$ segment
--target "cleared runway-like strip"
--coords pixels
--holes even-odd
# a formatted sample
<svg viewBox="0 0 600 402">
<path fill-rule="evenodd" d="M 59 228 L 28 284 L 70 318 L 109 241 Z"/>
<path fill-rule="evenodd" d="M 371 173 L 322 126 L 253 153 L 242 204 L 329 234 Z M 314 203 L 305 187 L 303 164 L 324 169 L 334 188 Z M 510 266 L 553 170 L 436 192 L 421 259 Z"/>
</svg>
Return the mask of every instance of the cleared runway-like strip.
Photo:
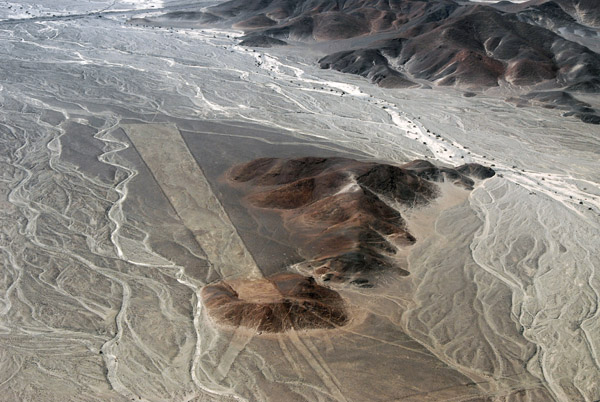
<svg viewBox="0 0 600 402">
<path fill-rule="evenodd" d="M 223 278 L 261 278 L 262 273 L 237 232 L 220 202 L 214 194 L 209 183 L 186 145 L 177 128 L 169 124 L 132 124 L 122 126 L 184 224 L 192 231 L 196 239 L 206 254 L 214 268 L 220 272 Z"/>
</svg>

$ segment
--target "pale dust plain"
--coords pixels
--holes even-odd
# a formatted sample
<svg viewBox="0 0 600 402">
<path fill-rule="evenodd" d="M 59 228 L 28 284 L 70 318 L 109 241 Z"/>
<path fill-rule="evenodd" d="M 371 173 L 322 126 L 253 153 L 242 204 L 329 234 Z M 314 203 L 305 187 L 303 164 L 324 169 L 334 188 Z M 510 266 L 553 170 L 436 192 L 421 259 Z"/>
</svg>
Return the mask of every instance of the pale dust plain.
<svg viewBox="0 0 600 402">
<path fill-rule="evenodd" d="M 255 51 L 236 46 L 235 32 L 155 29 L 125 25 L 132 13 L 116 13 L 100 18 L 83 14 L 75 18 L 45 18 L 2 23 L 0 46 L 2 154 L 0 232 L 0 389 L 5 400 L 328 400 L 530 400 L 592 401 L 600 399 L 598 276 L 599 195 L 597 160 L 600 149 L 599 129 L 543 108 L 516 108 L 493 92 L 466 99 L 454 88 L 386 91 L 362 79 L 316 68 L 317 53 L 289 48 Z M 407 278 L 385 273 L 373 289 L 340 288 L 340 292 L 357 311 L 353 323 L 332 332 L 293 332 L 272 336 L 222 329 L 207 317 L 197 295 L 203 285 L 220 280 L 219 255 L 215 240 L 178 214 L 178 207 L 159 184 L 170 180 L 153 176 L 153 164 L 137 152 L 126 132 L 131 125 L 147 125 L 149 136 L 160 126 L 180 135 L 188 151 L 170 141 L 160 149 L 176 161 L 194 156 L 196 167 L 189 163 L 193 178 L 179 185 L 209 186 L 219 203 L 211 202 L 216 222 L 235 239 L 234 230 L 266 274 L 293 268 L 299 257 L 291 247 L 272 241 L 273 249 L 262 246 L 274 230 L 267 220 L 257 234 L 254 217 L 247 215 L 220 177 L 231 166 L 257 157 L 344 156 L 399 164 L 421 157 L 452 165 L 468 162 L 494 164 L 498 174 L 466 193 L 452 189 L 427 211 L 403 211 L 417 234 L 417 243 L 401 256 L 411 273 Z"/>
</svg>

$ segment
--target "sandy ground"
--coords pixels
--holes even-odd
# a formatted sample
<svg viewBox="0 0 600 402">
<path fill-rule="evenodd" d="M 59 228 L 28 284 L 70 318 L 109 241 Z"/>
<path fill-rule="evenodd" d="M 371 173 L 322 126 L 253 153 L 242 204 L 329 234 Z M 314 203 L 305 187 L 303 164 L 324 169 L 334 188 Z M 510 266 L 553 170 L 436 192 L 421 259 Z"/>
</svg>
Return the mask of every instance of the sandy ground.
<svg viewBox="0 0 600 402">
<path fill-rule="evenodd" d="M 490 92 L 469 99 L 452 89 L 382 91 L 362 79 L 315 68 L 316 53 L 284 48 L 265 52 L 237 47 L 234 32 L 156 29 L 125 25 L 125 13 L 0 23 L 0 103 L 0 204 L 0 388 L 6 400 L 324 400 L 466 400 L 484 395 L 497 400 L 594 401 L 600 399 L 600 333 L 597 241 L 600 230 L 600 178 L 597 167 L 600 140 L 598 128 L 563 117 L 555 110 L 516 107 Z M 181 189 L 190 183 L 189 200 L 207 200 L 206 184 L 218 199 L 207 207 L 229 231 L 232 223 L 242 241 L 253 232 L 217 180 L 223 166 L 262 156 L 301 156 L 310 154 L 339 155 L 399 163 L 422 157 L 453 165 L 471 161 L 494 164 L 498 175 L 465 194 L 449 188 L 444 199 L 424 211 L 407 211 L 419 240 L 406 256 L 411 275 L 403 279 L 390 274 L 376 290 L 344 288 L 339 292 L 358 308 L 354 324 L 335 334 L 292 333 L 266 338 L 242 331 L 226 332 L 212 325 L 196 295 L 202 285 L 218 280 L 222 273 L 214 261 L 223 258 L 210 235 L 179 212 L 186 206 L 160 187 L 172 179 L 152 175 L 169 164 Z M 176 128 L 190 153 L 175 160 L 147 157 L 158 150 L 140 134 L 131 142 L 127 126 L 153 123 Z M 187 178 L 177 165 L 191 157 L 195 159 Z M 163 151 L 175 148 L 182 145 L 169 141 Z M 244 241 L 250 252 L 261 244 Z M 278 256 L 284 267 L 295 259 Z M 270 258 L 257 258 L 258 267 Z"/>
</svg>

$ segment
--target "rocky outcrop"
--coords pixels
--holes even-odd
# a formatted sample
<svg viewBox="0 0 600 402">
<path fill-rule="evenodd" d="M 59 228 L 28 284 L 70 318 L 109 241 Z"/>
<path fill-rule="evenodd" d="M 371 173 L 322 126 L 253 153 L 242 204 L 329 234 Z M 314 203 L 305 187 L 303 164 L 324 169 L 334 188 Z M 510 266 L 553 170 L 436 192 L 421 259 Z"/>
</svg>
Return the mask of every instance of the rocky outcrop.
<svg viewBox="0 0 600 402">
<path fill-rule="evenodd" d="M 383 272 L 394 272 L 402 276 L 410 274 L 397 264 L 394 257 L 399 249 L 413 244 L 416 240 L 407 230 L 405 222 L 396 206 L 413 207 L 426 204 L 437 197 L 439 192 L 436 182 L 449 181 L 466 188 L 472 188 L 474 181 L 468 175 L 480 180 L 494 175 L 493 170 L 476 164 L 463 165 L 455 169 L 435 166 L 429 162 L 420 160 L 399 166 L 372 162 L 364 162 L 343 158 L 322 158 L 307 157 L 293 159 L 261 158 L 231 168 L 226 175 L 229 184 L 242 192 L 246 205 L 251 210 L 279 215 L 291 241 L 306 259 L 303 265 L 311 271 L 311 277 L 293 273 L 282 273 L 263 279 L 244 279 L 225 280 L 205 286 L 200 293 L 210 318 L 220 325 L 235 328 L 242 327 L 259 332 L 276 333 L 292 330 L 317 329 L 333 329 L 347 324 L 351 319 L 340 294 L 324 285 L 331 282 L 346 283 L 363 288 L 372 287 L 372 278 Z"/>
<path fill-rule="evenodd" d="M 291 273 L 283 273 L 264 279 L 257 279 L 230 281 L 224 281 L 205 286 L 201 292 L 203 303 L 210 317 L 220 325 L 235 327 L 243 327 L 262 332 L 276 333 L 288 330 L 317 329 L 330 329 L 345 325 L 349 318 L 342 299 L 336 291 L 326 288 L 315 283 L 313 278 Z"/>
<path fill-rule="evenodd" d="M 264 35 L 247 35 L 240 43 L 240 45 L 250 47 L 260 47 L 267 48 L 275 46 L 283 46 L 287 44 L 286 42 L 279 39 L 274 38 Z"/>
<path fill-rule="evenodd" d="M 600 75 L 600 55 L 576 43 L 567 40 L 550 30 L 520 21 L 517 16 L 484 6 L 472 6 L 458 10 L 444 20 L 424 26 L 414 26 L 408 30 L 400 30 L 396 38 L 373 42 L 366 48 L 336 53 L 323 58 L 319 61 L 321 68 L 332 68 L 344 72 L 363 75 L 378 83 L 381 75 L 400 74 L 400 70 L 407 72 L 414 77 L 430 81 L 440 85 L 455 85 L 479 89 L 498 85 L 501 81 L 521 86 L 530 86 L 548 82 L 557 87 L 595 88 L 594 84 Z M 395 72 L 385 71 L 390 65 Z"/>
<path fill-rule="evenodd" d="M 244 193 L 248 208 L 272 212 L 279 215 L 294 244 L 306 259 L 305 265 L 316 275 L 324 281 L 347 282 L 363 287 L 372 287 L 371 279 L 382 272 L 389 271 L 408 276 L 407 271 L 400 267 L 395 258 L 398 249 L 413 244 L 416 240 L 407 230 L 405 222 L 395 206 L 412 207 L 426 204 L 440 195 L 436 182 L 449 181 L 468 189 L 472 188 L 474 181 L 468 175 L 478 179 L 489 177 L 494 174 L 493 170 L 474 164 L 464 165 L 454 169 L 436 166 L 426 161 L 416 161 L 400 166 L 370 162 L 363 162 L 342 158 L 307 158 L 292 159 L 262 158 L 232 168 L 227 175 L 230 184 L 237 187 Z"/>
<path fill-rule="evenodd" d="M 428 87 L 432 85 L 461 87 L 470 91 L 482 91 L 491 87 L 507 85 L 515 91 L 515 96 L 540 91 L 567 91 L 571 93 L 597 93 L 600 89 L 600 54 L 576 42 L 574 36 L 597 37 L 600 26 L 600 8 L 595 0 L 533 0 L 523 3 L 500 2 L 489 4 L 443 0 L 426 1 L 416 0 L 371 1 L 365 0 L 231 0 L 199 11 L 174 12 L 154 19 L 158 21 L 169 21 L 187 26 L 195 19 L 200 24 L 211 24 L 245 30 L 242 45 L 257 47 L 267 47 L 295 42 L 334 41 L 336 51 L 321 58 L 318 62 L 321 68 L 359 75 L 384 88 Z M 595 110 L 583 112 L 574 108 L 563 115 L 574 116 L 589 124 L 600 120 L 600 112 Z"/>
</svg>

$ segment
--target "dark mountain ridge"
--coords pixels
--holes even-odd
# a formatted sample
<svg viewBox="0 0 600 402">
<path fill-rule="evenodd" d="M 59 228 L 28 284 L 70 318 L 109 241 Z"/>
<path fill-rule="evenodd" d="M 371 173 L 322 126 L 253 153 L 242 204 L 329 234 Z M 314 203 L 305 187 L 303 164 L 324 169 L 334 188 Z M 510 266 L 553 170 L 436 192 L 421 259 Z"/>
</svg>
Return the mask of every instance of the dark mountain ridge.
<svg viewBox="0 0 600 402">
<path fill-rule="evenodd" d="M 489 5 L 441 0 L 428 1 L 414 0 L 231 0 L 209 8 L 203 12 L 169 13 L 157 19 L 188 24 L 194 20 L 201 24 L 214 24 L 242 29 L 246 35 L 242 45 L 262 47 L 284 45 L 288 41 L 320 42 L 346 40 L 347 49 L 323 57 L 318 61 L 321 68 L 330 68 L 346 73 L 360 75 L 383 87 L 415 87 L 424 85 L 454 86 L 474 91 L 500 86 L 524 93 L 549 90 L 573 93 L 596 93 L 600 91 L 600 54 L 557 33 L 563 27 L 589 35 L 600 35 L 597 0 L 535 0 L 520 4 L 504 2 Z M 596 111 L 587 107 L 582 109 L 579 101 L 574 98 L 571 107 L 563 106 L 569 115 L 575 115 L 588 123 L 600 119 Z M 388 39 L 381 40 L 383 33 Z"/>
<path fill-rule="evenodd" d="M 403 216 L 389 204 L 394 203 L 409 207 L 425 205 L 440 195 L 437 182 L 448 181 L 469 190 L 473 188 L 474 180 L 492 177 L 495 173 L 492 169 L 476 164 L 467 164 L 454 168 L 438 167 L 425 160 L 419 160 L 400 166 L 370 162 L 361 162 L 344 158 L 321 158 L 308 157 L 292 159 L 263 158 L 233 167 L 227 174 L 228 183 L 243 192 L 248 209 L 266 213 L 274 213 L 280 216 L 284 228 L 289 233 L 291 242 L 305 259 L 308 270 L 324 281 L 347 282 L 363 287 L 370 286 L 374 275 L 386 270 L 393 270 L 401 275 L 408 275 L 407 271 L 398 265 L 394 257 L 397 248 L 412 245 L 416 240 L 407 230 Z"/>
</svg>

